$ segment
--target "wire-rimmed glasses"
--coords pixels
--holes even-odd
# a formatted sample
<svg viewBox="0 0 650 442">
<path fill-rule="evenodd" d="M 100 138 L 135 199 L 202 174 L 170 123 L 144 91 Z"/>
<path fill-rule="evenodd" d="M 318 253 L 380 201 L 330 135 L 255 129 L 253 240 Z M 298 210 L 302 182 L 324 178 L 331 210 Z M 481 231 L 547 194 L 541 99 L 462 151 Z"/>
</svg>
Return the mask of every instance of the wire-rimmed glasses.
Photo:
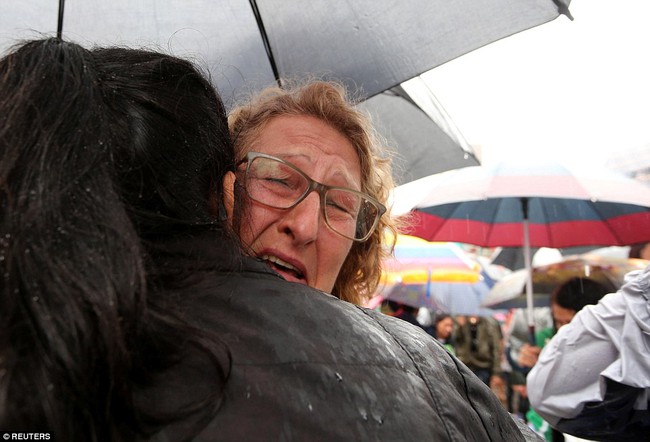
<svg viewBox="0 0 650 442">
<path fill-rule="evenodd" d="M 256 152 L 249 152 L 239 164 L 246 163 L 243 186 L 251 199 L 266 206 L 279 209 L 291 209 L 302 201 L 313 191 L 319 192 L 320 204 L 326 224 L 331 230 L 351 240 L 361 242 L 366 241 L 371 235 L 379 222 L 380 217 L 386 212 L 386 207 L 370 196 L 349 188 L 325 185 L 315 181 L 294 165 L 280 158 Z"/>
</svg>

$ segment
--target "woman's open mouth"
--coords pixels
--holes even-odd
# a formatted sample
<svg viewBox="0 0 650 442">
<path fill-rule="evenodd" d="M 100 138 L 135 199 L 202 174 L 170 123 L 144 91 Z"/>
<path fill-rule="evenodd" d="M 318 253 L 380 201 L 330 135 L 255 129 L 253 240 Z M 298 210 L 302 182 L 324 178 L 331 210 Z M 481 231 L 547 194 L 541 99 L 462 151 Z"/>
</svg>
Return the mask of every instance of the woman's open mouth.
<svg viewBox="0 0 650 442">
<path fill-rule="evenodd" d="M 258 257 L 268 263 L 271 268 L 282 275 L 286 279 L 290 281 L 306 284 L 305 276 L 301 270 L 297 268 L 293 265 L 277 257 L 272 255 L 265 254 Z"/>
</svg>

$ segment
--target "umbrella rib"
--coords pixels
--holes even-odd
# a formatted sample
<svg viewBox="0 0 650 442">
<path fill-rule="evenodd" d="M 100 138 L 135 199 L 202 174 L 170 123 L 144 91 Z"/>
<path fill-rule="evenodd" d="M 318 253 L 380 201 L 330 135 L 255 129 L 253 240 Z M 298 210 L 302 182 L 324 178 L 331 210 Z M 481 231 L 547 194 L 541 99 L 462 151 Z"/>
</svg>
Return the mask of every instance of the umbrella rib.
<svg viewBox="0 0 650 442">
<path fill-rule="evenodd" d="M 58 18 L 57 27 L 57 37 L 60 41 L 62 39 L 63 21 L 65 5 L 65 0 L 59 0 Z"/>
<path fill-rule="evenodd" d="M 273 54 L 268 36 L 260 13 L 257 4 L 256 0 L 249 0 L 250 4 L 258 26 L 264 47 L 276 81 L 278 86 L 282 87 L 281 83 L 278 69 Z"/>
<path fill-rule="evenodd" d="M 603 216 L 600 212 L 595 204 L 592 205 L 594 211 L 597 215 L 599 220 L 600 220 L 602 225 L 604 225 L 607 230 L 615 240 L 617 243 L 617 245 L 623 245 L 624 243 L 607 221 L 608 219 Z"/>
</svg>

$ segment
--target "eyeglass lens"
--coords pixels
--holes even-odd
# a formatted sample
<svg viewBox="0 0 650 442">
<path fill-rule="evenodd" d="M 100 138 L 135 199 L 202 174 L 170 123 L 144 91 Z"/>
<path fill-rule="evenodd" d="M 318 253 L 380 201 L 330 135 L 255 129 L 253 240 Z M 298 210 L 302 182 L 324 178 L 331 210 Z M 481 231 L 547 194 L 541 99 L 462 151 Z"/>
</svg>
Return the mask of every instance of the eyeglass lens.
<svg viewBox="0 0 650 442">
<path fill-rule="evenodd" d="M 263 157 L 254 157 L 247 168 L 246 183 L 246 190 L 251 198 L 261 203 L 275 208 L 286 209 L 293 206 L 306 195 L 310 188 L 311 183 L 309 179 L 289 164 L 274 159 Z M 321 199 L 326 222 L 332 230 L 348 238 L 355 239 L 364 239 L 374 227 L 378 214 L 378 210 L 372 202 L 367 200 L 354 191 L 342 189 L 327 189 Z"/>
</svg>

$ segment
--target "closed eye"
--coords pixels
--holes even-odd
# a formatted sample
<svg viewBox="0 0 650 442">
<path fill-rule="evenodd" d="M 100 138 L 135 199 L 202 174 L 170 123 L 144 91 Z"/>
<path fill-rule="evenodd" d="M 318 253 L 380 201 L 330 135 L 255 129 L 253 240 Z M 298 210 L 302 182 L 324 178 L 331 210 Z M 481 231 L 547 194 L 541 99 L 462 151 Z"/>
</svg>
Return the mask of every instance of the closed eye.
<svg viewBox="0 0 650 442">
<path fill-rule="evenodd" d="M 336 202 L 330 200 L 326 203 L 328 204 L 328 208 L 331 208 L 346 214 L 348 214 L 352 216 L 353 212 L 352 209 L 348 208 L 336 203 Z"/>
<path fill-rule="evenodd" d="M 271 177 L 267 177 L 269 178 L 264 178 L 264 181 L 274 184 L 277 184 L 285 186 L 289 186 L 288 180 L 279 178 Z"/>
</svg>

